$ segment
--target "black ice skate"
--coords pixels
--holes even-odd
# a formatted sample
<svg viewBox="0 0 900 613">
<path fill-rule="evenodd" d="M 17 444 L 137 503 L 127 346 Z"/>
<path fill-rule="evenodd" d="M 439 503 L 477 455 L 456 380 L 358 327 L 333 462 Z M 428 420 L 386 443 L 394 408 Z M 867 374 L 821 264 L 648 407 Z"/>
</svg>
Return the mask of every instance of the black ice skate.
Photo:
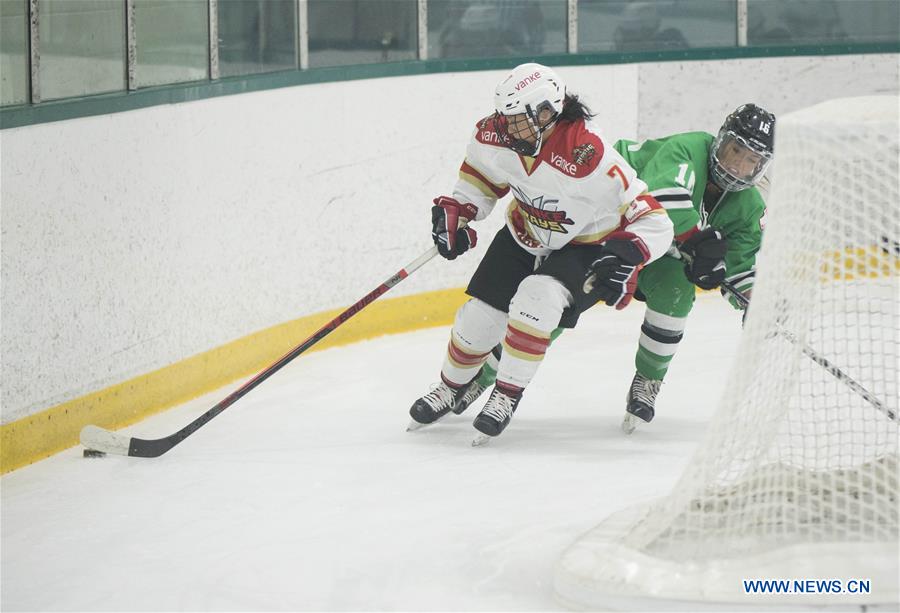
<svg viewBox="0 0 900 613">
<path fill-rule="evenodd" d="M 407 431 L 415 430 L 435 422 L 448 413 L 454 408 L 457 400 L 464 388 L 456 389 L 450 387 L 442 380 L 438 385 L 427 394 L 414 402 L 409 411 L 411 419 Z"/>
<path fill-rule="evenodd" d="M 480 369 L 471 382 L 458 388 L 452 388 L 443 381 L 429 393 L 415 401 L 410 410 L 411 419 L 407 431 L 411 431 L 436 422 L 452 410 L 459 415 L 480 395 L 484 387 L 476 383 L 481 375 Z"/>
<path fill-rule="evenodd" d="M 498 436 L 507 426 L 520 401 L 522 392 L 517 393 L 501 389 L 498 384 L 493 390 L 487 402 L 473 422 L 474 426 L 479 433 L 472 442 L 473 446 L 478 446 L 488 442 L 490 438 Z"/>
<path fill-rule="evenodd" d="M 452 410 L 456 414 L 461 414 L 473 403 L 477 400 L 488 387 L 479 383 L 480 374 L 462 389 Z"/>
<path fill-rule="evenodd" d="M 662 384 L 662 380 L 649 379 L 636 372 L 627 395 L 626 414 L 622 424 L 623 431 L 627 434 L 631 434 L 639 422 L 649 423 L 655 415 L 654 407 L 656 398 Z"/>
</svg>

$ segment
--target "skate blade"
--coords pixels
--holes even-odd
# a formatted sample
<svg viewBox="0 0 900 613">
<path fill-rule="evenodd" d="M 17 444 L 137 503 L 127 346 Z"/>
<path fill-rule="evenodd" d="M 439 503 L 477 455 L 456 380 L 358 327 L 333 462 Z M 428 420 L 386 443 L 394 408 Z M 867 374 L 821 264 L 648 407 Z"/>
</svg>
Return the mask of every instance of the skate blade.
<svg viewBox="0 0 900 613">
<path fill-rule="evenodd" d="M 406 431 L 411 432 L 421 429 L 432 424 L 426 424 L 420 423 L 412 419 L 411 419 L 408 424 Z"/>
<path fill-rule="evenodd" d="M 478 433 L 473 439 L 471 443 L 472 447 L 478 447 L 483 446 L 490 442 L 493 437 L 482 433 Z"/>
<path fill-rule="evenodd" d="M 637 426 L 638 420 L 636 417 L 631 414 L 626 412 L 625 416 L 622 422 L 621 427 L 622 431 L 627 435 L 631 435 L 635 430 Z"/>
</svg>

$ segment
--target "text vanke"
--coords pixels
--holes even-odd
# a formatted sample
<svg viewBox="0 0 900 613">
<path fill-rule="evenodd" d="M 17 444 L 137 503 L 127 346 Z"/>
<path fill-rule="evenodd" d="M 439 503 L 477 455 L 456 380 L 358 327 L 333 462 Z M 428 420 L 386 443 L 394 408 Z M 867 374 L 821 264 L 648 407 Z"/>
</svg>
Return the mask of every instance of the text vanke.
<svg viewBox="0 0 900 613">
<path fill-rule="evenodd" d="M 576 165 L 573 163 L 568 161 L 564 158 L 558 154 L 554 153 L 551 156 L 551 163 L 571 175 L 576 175 Z"/>
<path fill-rule="evenodd" d="M 481 137 L 482 141 L 487 143 L 494 144 L 502 144 L 499 135 L 495 131 L 491 130 L 483 130 L 481 133 Z"/>
<path fill-rule="evenodd" d="M 535 72 L 532 74 L 527 76 L 516 85 L 516 90 L 518 91 L 540 78 L 541 75 L 540 72 Z"/>
</svg>

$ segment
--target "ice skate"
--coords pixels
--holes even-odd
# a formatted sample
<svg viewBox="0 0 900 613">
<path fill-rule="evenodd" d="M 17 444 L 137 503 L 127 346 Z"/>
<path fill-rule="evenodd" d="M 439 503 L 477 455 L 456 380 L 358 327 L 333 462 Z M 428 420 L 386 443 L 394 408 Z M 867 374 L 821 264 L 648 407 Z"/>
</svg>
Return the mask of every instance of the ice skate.
<svg viewBox="0 0 900 613">
<path fill-rule="evenodd" d="M 435 422 L 451 411 L 455 405 L 459 391 L 448 386 L 445 382 L 441 381 L 429 393 L 415 401 L 411 407 L 409 412 L 411 419 L 406 431 L 413 431 Z"/>
<path fill-rule="evenodd" d="M 636 372 L 626 397 L 626 413 L 621 426 L 624 434 L 631 434 L 640 423 L 648 423 L 653 419 L 655 412 L 654 407 L 656 397 L 662 384 L 661 380 L 649 379 Z"/>
<path fill-rule="evenodd" d="M 621 427 L 623 431 L 626 435 L 632 434 L 635 430 L 637 426 L 636 422 L 637 418 L 631 414 L 626 411 L 625 415 L 622 422 Z"/>
<path fill-rule="evenodd" d="M 473 422 L 474 426 L 479 433 L 473 440 L 472 445 L 479 446 L 484 444 L 501 433 L 509 423 L 521 398 L 521 391 L 516 396 L 506 393 L 495 386 L 487 402 Z"/>
<path fill-rule="evenodd" d="M 487 387 L 479 382 L 479 377 L 477 377 L 462 389 L 452 410 L 456 414 L 461 414 L 473 403 L 480 397 Z"/>
</svg>

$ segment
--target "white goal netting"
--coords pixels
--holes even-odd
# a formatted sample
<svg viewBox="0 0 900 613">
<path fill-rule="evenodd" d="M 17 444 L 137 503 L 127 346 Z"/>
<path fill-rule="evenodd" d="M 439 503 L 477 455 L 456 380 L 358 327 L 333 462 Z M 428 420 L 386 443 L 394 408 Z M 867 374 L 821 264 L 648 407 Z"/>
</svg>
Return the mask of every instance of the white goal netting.
<svg viewBox="0 0 900 613">
<path fill-rule="evenodd" d="M 651 504 L 621 511 L 575 542 L 559 563 L 554 583 L 559 601 L 575 608 L 597 609 L 642 607 L 695 609 L 702 603 L 750 607 L 887 605 L 898 602 L 898 347 L 900 343 L 900 146 L 898 142 L 900 107 L 896 95 L 834 100 L 777 119 L 774 181 L 750 311 L 726 389 L 703 442 L 670 495 Z M 744 580 L 841 580 L 839 594 L 798 584 L 781 594 L 746 594 Z"/>
</svg>

